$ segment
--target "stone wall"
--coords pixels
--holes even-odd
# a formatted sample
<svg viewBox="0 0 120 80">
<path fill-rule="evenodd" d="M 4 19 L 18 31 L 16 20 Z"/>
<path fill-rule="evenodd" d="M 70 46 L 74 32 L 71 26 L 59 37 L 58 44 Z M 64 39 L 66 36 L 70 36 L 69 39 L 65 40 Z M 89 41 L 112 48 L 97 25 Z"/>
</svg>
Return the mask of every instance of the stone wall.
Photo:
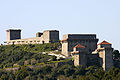
<svg viewBox="0 0 120 80">
<path fill-rule="evenodd" d="M 65 34 L 67 35 L 63 35 L 63 40 L 61 41 L 62 45 L 63 50 L 62 48 L 62 54 L 67 55 L 65 56 L 69 56 L 72 51 L 73 51 L 73 47 L 74 47 L 79 43 L 84 46 L 86 47 L 88 55 L 89 54 L 90 54 L 97 48 L 97 44 L 98 40 L 96 37 L 96 35 L 92 34 Z"/>
</svg>

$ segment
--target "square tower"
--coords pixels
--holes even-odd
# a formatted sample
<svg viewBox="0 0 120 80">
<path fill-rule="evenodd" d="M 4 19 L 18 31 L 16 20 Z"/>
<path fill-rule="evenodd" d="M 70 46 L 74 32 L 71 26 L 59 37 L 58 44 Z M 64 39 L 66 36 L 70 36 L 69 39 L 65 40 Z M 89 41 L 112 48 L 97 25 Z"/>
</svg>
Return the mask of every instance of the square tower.
<svg viewBox="0 0 120 80">
<path fill-rule="evenodd" d="M 99 52 L 99 57 L 103 60 L 101 61 L 100 62 L 101 67 L 102 66 L 105 71 L 107 71 L 111 68 L 113 67 L 113 60 L 112 55 L 113 51 L 112 44 L 106 41 L 104 41 L 98 44 L 98 46 L 97 50 L 96 50 L 98 54 Z"/>
<path fill-rule="evenodd" d="M 7 35 L 7 41 L 19 39 L 21 39 L 21 29 L 8 29 L 7 31 L 6 29 Z"/>
<path fill-rule="evenodd" d="M 45 43 L 56 42 L 60 41 L 59 40 L 59 31 L 57 30 L 47 30 L 43 32 L 43 39 Z"/>
<path fill-rule="evenodd" d="M 87 56 L 86 51 L 86 47 L 82 45 L 80 43 L 78 44 L 73 48 L 73 52 L 71 52 L 72 56 L 74 59 L 74 66 L 76 66 L 83 65 L 81 66 L 86 67 L 87 63 Z"/>
</svg>

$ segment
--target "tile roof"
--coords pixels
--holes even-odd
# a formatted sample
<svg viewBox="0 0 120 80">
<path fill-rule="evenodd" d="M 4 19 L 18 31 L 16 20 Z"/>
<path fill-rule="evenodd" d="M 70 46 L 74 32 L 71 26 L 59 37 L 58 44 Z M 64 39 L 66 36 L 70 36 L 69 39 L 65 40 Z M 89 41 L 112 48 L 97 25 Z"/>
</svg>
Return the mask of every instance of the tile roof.
<svg viewBox="0 0 120 80">
<path fill-rule="evenodd" d="M 98 44 L 98 45 L 107 44 L 112 44 L 108 42 L 104 40 L 104 41 Z"/>
<path fill-rule="evenodd" d="M 85 46 L 84 46 L 79 43 L 79 44 L 74 47 L 75 48 L 85 48 Z"/>
</svg>

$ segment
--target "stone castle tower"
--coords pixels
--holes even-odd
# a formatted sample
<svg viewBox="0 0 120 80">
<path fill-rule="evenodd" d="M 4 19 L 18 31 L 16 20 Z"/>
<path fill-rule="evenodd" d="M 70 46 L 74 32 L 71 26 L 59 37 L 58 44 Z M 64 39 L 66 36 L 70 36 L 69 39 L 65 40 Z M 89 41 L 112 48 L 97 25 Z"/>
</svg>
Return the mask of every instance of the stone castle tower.
<svg viewBox="0 0 120 80">
<path fill-rule="evenodd" d="M 102 58 L 102 61 L 100 61 L 101 66 L 102 66 L 105 71 L 110 70 L 108 69 L 112 68 L 113 64 L 113 60 L 112 55 L 113 51 L 112 44 L 107 42 L 108 41 L 104 41 L 98 44 L 98 49 L 97 47 L 96 51 L 99 55 L 100 58 Z"/>
<path fill-rule="evenodd" d="M 58 42 L 59 40 L 59 31 L 57 30 L 45 30 L 43 33 L 43 39 L 45 43 Z"/>
<path fill-rule="evenodd" d="M 80 44 L 79 44 L 75 46 L 73 50 L 73 52 L 71 52 L 72 55 L 74 59 L 74 65 L 76 66 L 83 65 L 81 66 L 86 67 L 87 61 L 86 57 L 87 53 L 85 46 L 84 46 Z"/>
<path fill-rule="evenodd" d="M 21 30 L 19 29 L 8 29 L 10 30 L 6 30 L 7 34 L 7 41 L 19 39 L 21 39 Z"/>
</svg>

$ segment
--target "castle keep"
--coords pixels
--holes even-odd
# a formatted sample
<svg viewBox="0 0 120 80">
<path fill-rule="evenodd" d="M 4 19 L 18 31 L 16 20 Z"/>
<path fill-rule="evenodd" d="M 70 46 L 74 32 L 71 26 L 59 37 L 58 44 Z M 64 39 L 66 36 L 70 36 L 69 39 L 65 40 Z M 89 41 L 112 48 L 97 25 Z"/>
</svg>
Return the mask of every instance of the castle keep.
<svg viewBox="0 0 120 80">
<path fill-rule="evenodd" d="M 71 52 L 73 51 L 73 47 L 74 47 L 79 43 L 86 47 L 86 51 L 89 55 L 90 54 L 97 48 L 97 45 L 98 39 L 97 39 L 95 34 L 65 34 L 67 35 L 63 35 L 63 40 L 61 40 L 62 46 L 62 54 L 64 54 L 64 55 L 69 57 L 70 55 L 71 57 Z"/>
</svg>

